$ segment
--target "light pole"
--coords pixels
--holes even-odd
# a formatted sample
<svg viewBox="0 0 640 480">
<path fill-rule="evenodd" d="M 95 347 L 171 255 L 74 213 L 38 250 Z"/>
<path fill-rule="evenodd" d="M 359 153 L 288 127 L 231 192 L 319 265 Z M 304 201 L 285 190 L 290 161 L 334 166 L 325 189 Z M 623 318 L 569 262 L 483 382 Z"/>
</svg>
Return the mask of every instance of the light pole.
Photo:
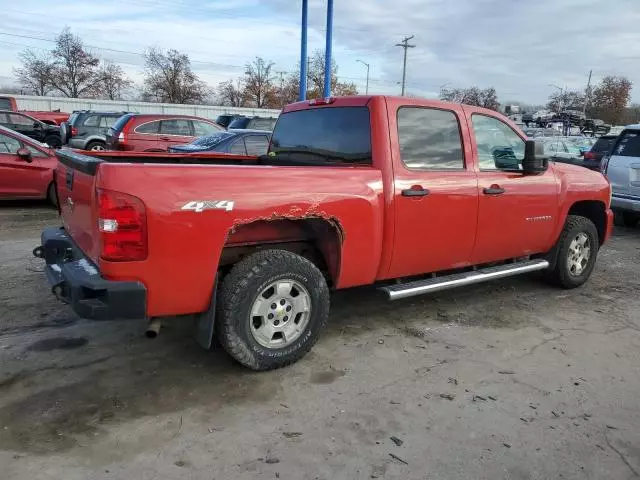
<svg viewBox="0 0 640 480">
<path fill-rule="evenodd" d="M 369 63 L 367 63 L 363 61 L 358 59 L 357 62 L 361 63 L 366 66 L 367 71 L 366 78 L 366 89 L 365 94 L 368 95 L 369 81 L 369 73 L 370 67 Z"/>
</svg>

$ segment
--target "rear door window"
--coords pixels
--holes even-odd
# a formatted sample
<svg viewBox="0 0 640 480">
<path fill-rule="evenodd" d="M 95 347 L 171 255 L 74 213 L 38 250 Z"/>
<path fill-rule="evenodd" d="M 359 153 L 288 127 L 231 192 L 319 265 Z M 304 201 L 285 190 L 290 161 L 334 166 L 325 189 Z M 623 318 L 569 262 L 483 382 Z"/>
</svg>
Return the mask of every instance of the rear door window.
<svg viewBox="0 0 640 480">
<path fill-rule="evenodd" d="M 159 130 L 160 125 L 160 121 L 152 121 L 139 125 L 135 130 L 136 133 L 145 134 L 157 134 Z M 116 122 L 116 125 L 112 128 L 115 130 L 120 122 Z"/>
<path fill-rule="evenodd" d="M 160 123 L 160 134 L 168 135 L 183 136 L 192 136 L 191 121 L 184 119 L 170 119 L 168 120 L 162 120 Z"/>
<path fill-rule="evenodd" d="M 115 125 L 115 124 L 118 120 L 119 117 L 113 116 L 103 116 L 101 119 L 100 126 L 105 128 L 109 128 Z"/>
<path fill-rule="evenodd" d="M 618 141 L 613 150 L 612 154 L 617 156 L 634 157 L 640 157 L 640 132 L 630 131 L 625 131 L 620 136 Z"/>
<path fill-rule="evenodd" d="M 84 120 L 83 126 L 90 127 L 98 127 L 100 123 L 100 116 L 98 115 L 91 115 Z"/>
<path fill-rule="evenodd" d="M 347 164 L 372 164 L 370 121 L 369 109 L 365 106 L 360 107 L 328 107 L 294 111 L 282 114 L 278 120 L 278 125 L 272 136 L 271 152 L 282 158 L 292 158 L 298 161 L 306 163 L 334 165 Z"/>
<path fill-rule="evenodd" d="M 269 141 L 267 135 L 248 135 L 244 137 L 247 153 L 248 155 L 257 156 L 264 155 L 267 153 L 268 145 Z"/>
<path fill-rule="evenodd" d="M 229 149 L 229 153 L 233 154 L 242 155 L 247 155 L 247 152 L 243 138 L 239 138 L 231 145 Z"/>
</svg>

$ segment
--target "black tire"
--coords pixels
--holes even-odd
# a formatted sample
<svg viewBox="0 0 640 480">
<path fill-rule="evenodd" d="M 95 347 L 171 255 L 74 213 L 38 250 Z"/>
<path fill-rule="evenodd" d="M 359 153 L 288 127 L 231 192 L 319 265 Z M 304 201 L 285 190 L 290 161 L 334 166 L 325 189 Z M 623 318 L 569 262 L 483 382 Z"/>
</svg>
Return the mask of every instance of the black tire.
<svg viewBox="0 0 640 480">
<path fill-rule="evenodd" d="M 635 228 L 638 223 L 639 219 L 639 215 L 633 212 L 622 212 L 622 218 L 624 226 L 631 228 Z"/>
<path fill-rule="evenodd" d="M 599 239 L 597 230 L 592 221 L 587 218 L 581 216 L 569 215 L 566 222 L 563 230 L 558 241 L 558 258 L 554 269 L 548 272 L 546 278 L 553 283 L 567 289 L 575 288 L 585 283 L 593 271 L 596 262 L 599 245 Z M 570 246 L 572 242 L 580 233 L 584 233 L 588 238 L 590 245 L 590 255 L 586 264 L 578 276 L 570 271 Z"/>
<path fill-rule="evenodd" d="M 248 256 L 235 265 L 224 280 L 218 298 L 218 314 L 216 331 L 221 344 L 228 353 L 241 364 L 254 370 L 270 370 L 288 365 L 298 360 L 306 354 L 317 341 L 320 331 L 327 324 L 330 302 L 329 292 L 325 279 L 319 269 L 307 259 L 293 253 L 282 250 L 264 250 Z M 301 284 L 308 292 L 311 307 L 306 327 L 293 342 L 280 348 L 268 348 L 258 342 L 251 331 L 252 319 L 250 314 L 254 303 L 260 294 L 272 283 L 281 279 L 292 280 Z"/>
<path fill-rule="evenodd" d="M 47 190 L 47 200 L 55 207 L 59 206 L 58 205 L 57 196 L 55 188 L 53 183 L 50 183 Z"/>
<path fill-rule="evenodd" d="M 95 149 L 97 151 L 101 151 L 106 150 L 106 146 L 105 142 L 104 142 L 97 140 L 96 141 L 92 141 L 87 144 L 84 150 L 91 151 Z"/>
<path fill-rule="evenodd" d="M 48 144 L 50 147 L 55 149 L 60 148 L 62 144 L 61 142 L 61 138 L 59 136 L 53 135 L 49 135 L 51 136 L 46 137 L 44 143 Z"/>
</svg>

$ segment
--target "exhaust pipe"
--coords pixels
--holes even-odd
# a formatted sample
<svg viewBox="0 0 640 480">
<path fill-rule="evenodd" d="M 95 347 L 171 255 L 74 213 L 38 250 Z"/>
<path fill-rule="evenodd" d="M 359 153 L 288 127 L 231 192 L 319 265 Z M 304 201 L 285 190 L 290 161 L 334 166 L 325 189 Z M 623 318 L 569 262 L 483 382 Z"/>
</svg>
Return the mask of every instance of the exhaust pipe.
<svg viewBox="0 0 640 480">
<path fill-rule="evenodd" d="M 147 338 L 156 338 L 158 335 L 161 327 L 162 321 L 158 318 L 152 318 L 149 323 L 146 331 L 145 334 Z"/>
</svg>

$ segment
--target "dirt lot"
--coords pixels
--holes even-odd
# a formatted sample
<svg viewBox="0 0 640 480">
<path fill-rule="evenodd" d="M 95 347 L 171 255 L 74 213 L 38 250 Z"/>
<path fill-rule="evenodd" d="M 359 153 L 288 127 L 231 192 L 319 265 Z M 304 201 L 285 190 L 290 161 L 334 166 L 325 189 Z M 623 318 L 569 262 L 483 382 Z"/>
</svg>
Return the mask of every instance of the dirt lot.
<svg viewBox="0 0 640 480">
<path fill-rule="evenodd" d="M 535 277 L 524 277 L 389 304 L 371 289 L 335 293 L 329 328 L 311 354 L 293 367 L 266 373 L 252 373 L 233 364 L 222 351 L 202 352 L 190 336 L 190 322 L 180 318 L 168 321 L 156 341 L 143 338 L 144 322 L 92 322 L 81 320 L 52 298 L 38 262 L 30 256 L 43 226 L 57 224 L 55 212 L 42 204 L 0 205 L 0 478 L 13 479 L 300 479 L 630 479 L 640 475 L 640 229 L 617 229 L 613 240 L 601 251 L 595 274 L 585 287 L 568 292 L 542 285 Z"/>
</svg>

